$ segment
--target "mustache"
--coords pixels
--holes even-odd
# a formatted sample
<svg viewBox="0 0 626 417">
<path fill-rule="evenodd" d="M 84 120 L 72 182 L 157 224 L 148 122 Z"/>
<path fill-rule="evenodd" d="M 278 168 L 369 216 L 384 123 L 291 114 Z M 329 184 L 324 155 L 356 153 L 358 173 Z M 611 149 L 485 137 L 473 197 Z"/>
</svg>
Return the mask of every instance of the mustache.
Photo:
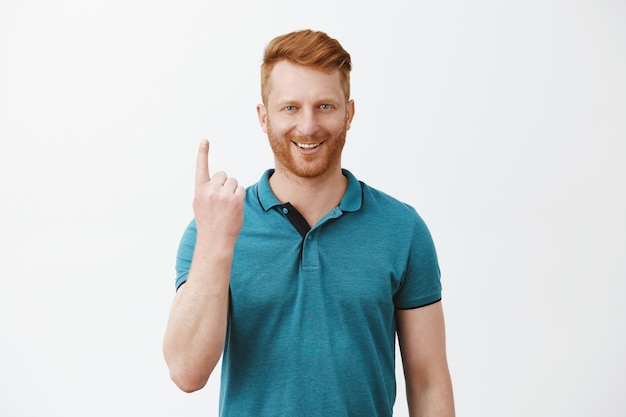
<svg viewBox="0 0 626 417">
<path fill-rule="evenodd" d="M 319 134 L 311 136 L 305 135 L 286 135 L 286 139 L 293 142 L 304 143 L 317 143 L 327 141 L 331 137 L 327 134 Z"/>
</svg>

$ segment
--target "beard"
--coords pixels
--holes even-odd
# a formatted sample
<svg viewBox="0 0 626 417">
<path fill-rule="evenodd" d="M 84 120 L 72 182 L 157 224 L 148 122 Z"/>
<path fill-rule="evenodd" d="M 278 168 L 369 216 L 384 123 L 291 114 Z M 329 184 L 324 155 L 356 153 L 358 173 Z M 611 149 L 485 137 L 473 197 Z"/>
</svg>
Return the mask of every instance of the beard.
<svg viewBox="0 0 626 417">
<path fill-rule="evenodd" d="M 322 176 L 335 166 L 341 166 L 341 154 L 345 143 L 347 130 L 344 126 L 340 132 L 334 137 L 324 130 L 313 136 L 286 135 L 281 137 L 275 134 L 268 117 L 267 128 L 267 135 L 274 155 L 276 167 L 282 167 L 291 173 L 299 177 L 306 178 L 316 178 Z M 308 155 L 297 152 L 297 146 L 292 142 L 305 143 L 319 143 L 323 142 L 321 151 L 311 155 Z"/>
</svg>

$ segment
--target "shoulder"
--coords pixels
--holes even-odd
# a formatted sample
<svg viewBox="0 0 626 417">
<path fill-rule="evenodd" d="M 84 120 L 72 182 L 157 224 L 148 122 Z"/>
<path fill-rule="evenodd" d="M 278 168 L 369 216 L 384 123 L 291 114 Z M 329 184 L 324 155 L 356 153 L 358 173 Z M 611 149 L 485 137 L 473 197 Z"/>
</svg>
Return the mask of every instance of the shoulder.
<svg viewBox="0 0 626 417">
<path fill-rule="evenodd" d="M 378 228 L 393 231 L 393 238 L 403 242 L 406 238 L 411 242 L 411 246 L 419 248 L 431 247 L 433 244 L 433 237 L 429 228 L 426 222 L 416 208 L 412 205 L 374 187 L 368 185 L 361 180 L 362 187 L 363 201 L 362 207 L 364 214 L 369 216 L 368 222 L 372 222 L 378 225 Z"/>
<path fill-rule="evenodd" d="M 346 169 L 343 169 L 343 173 L 348 179 L 348 188 L 340 207 L 345 211 L 358 211 L 363 213 L 372 214 L 387 213 L 387 218 L 389 215 L 407 217 L 414 217 L 417 213 L 415 209 L 410 205 L 389 194 L 369 185 L 365 182 L 358 179 L 353 173 Z"/>
<path fill-rule="evenodd" d="M 403 222 L 411 222 L 424 223 L 422 219 L 415 207 L 381 190 L 368 185 L 364 182 L 360 180 L 362 189 L 363 201 L 363 208 L 368 212 L 376 213 L 386 218 L 392 218 L 397 219 Z"/>
</svg>

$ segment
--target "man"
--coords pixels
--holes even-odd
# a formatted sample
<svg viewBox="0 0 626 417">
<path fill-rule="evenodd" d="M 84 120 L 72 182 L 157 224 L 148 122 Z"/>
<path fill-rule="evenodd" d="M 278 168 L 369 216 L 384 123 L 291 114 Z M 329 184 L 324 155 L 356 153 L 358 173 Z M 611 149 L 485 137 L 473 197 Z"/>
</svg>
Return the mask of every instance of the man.
<svg viewBox="0 0 626 417">
<path fill-rule="evenodd" d="M 320 32 L 304 30 L 277 37 L 267 46 L 262 67 L 262 105 L 256 106 L 259 120 L 274 152 L 275 168 L 265 172 L 258 183 L 245 190 L 223 172 L 209 173 L 207 140 L 199 145 L 193 208 L 195 217 L 183 235 L 177 258 L 177 290 L 164 340 L 164 353 L 173 381 L 185 392 L 202 389 L 223 353 L 220 407 L 221 416 L 391 416 L 395 397 L 395 336 L 397 331 L 405 375 L 410 416 L 454 416 L 454 406 L 446 353 L 439 270 L 435 250 L 427 227 L 413 208 L 358 181 L 341 163 L 341 152 L 356 109 L 350 97 L 350 56 L 337 41 Z"/>
</svg>

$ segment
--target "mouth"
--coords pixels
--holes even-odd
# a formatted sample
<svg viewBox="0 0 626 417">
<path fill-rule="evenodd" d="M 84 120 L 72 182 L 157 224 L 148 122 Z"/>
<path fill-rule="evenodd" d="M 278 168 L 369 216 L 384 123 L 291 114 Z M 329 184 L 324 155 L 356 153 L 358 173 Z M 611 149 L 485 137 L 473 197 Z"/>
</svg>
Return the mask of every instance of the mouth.
<svg viewBox="0 0 626 417">
<path fill-rule="evenodd" d="M 315 143 L 301 143 L 293 141 L 294 144 L 300 148 L 304 150 L 309 150 L 314 149 L 319 147 L 323 142 Z"/>
</svg>

